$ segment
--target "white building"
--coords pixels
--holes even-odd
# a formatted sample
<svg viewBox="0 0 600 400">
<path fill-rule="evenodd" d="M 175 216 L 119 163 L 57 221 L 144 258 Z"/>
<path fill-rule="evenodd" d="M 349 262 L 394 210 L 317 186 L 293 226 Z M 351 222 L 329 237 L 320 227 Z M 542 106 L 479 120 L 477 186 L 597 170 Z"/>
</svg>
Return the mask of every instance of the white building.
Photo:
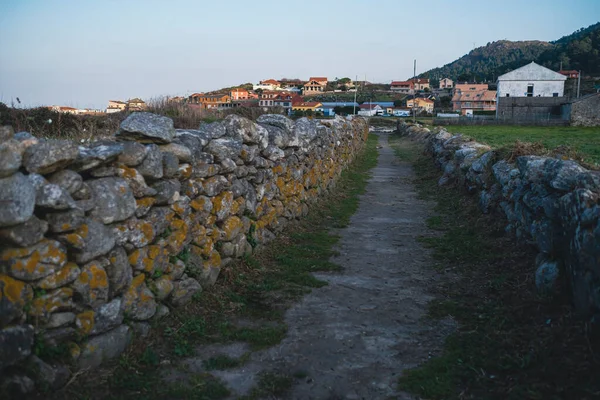
<svg viewBox="0 0 600 400">
<path fill-rule="evenodd" d="M 567 77 L 559 73 L 537 64 L 534 62 L 531 63 L 512 71 L 498 77 L 497 84 L 497 94 L 498 98 L 505 97 L 562 97 L 564 94 L 564 84 Z"/>
<path fill-rule="evenodd" d="M 368 116 L 383 115 L 383 108 L 379 105 L 377 104 L 365 103 L 359 106 L 358 116 L 359 115 L 364 116 Z"/>
</svg>

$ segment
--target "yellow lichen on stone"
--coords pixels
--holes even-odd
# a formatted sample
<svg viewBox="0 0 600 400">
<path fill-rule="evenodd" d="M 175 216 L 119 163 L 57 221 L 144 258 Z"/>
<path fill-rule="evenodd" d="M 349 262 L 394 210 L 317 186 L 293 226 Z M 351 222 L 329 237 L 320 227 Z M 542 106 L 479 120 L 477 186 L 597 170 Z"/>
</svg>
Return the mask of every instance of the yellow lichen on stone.
<svg viewBox="0 0 600 400">
<path fill-rule="evenodd" d="M 136 199 L 136 204 L 137 208 L 142 208 L 140 207 L 148 208 L 152 206 L 156 201 L 157 200 L 153 197 L 146 197 L 142 198 Z"/>
<path fill-rule="evenodd" d="M 79 274 L 79 267 L 74 262 L 69 262 L 61 269 L 57 272 L 43 279 L 37 283 L 37 287 L 44 289 L 53 289 L 64 285 L 74 280 Z"/>
<path fill-rule="evenodd" d="M 213 206 L 211 213 L 216 216 L 217 216 L 217 220 L 222 220 L 226 218 L 230 214 L 233 201 L 233 193 L 230 191 L 225 191 L 212 198 L 212 202 Z"/>
<path fill-rule="evenodd" d="M 57 289 L 50 293 L 34 299 L 32 300 L 30 308 L 28 312 L 32 317 L 44 317 L 56 311 L 70 307 L 72 303 L 71 300 L 73 295 L 73 291 L 71 288 L 63 287 L 64 288 Z"/>
<path fill-rule="evenodd" d="M 243 228 L 243 224 L 241 219 L 236 216 L 231 216 L 223 223 L 222 227 L 223 235 L 222 239 L 226 241 L 230 241 L 234 239 L 240 233 Z"/>
<path fill-rule="evenodd" d="M 94 326 L 94 320 L 95 314 L 93 310 L 89 310 L 81 313 L 77 314 L 76 319 L 76 325 L 80 334 L 87 335 L 91 332 Z"/>
<path fill-rule="evenodd" d="M 7 301 L 21 308 L 29 301 L 33 298 L 33 292 L 30 286 L 23 282 L 12 278 L 6 275 L 0 275 L 0 300 Z"/>
<path fill-rule="evenodd" d="M 194 210 L 199 211 L 206 211 L 210 208 L 207 207 L 207 203 L 210 202 L 210 199 L 202 196 L 195 199 L 190 202 L 190 205 Z"/>
<path fill-rule="evenodd" d="M 219 253 L 219 252 L 213 250 L 209 255 L 208 258 L 203 264 L 204 269 L 215 268 L 220 268 L 221 264 L 221 257 Z"/>
</svg>

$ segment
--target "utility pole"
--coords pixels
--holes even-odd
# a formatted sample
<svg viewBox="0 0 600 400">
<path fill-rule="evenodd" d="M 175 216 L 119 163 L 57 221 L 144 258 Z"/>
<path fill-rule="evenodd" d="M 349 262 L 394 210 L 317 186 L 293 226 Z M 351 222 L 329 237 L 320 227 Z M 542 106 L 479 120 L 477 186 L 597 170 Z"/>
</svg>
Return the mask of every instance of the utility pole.
<svg viewBox="0 0 600 400">
<path fill-rule="evenodd" d="M 358 76 L 356 75 L 354 87 L 355 91 L 354 97 L 353 112 L 355 116 L 356 114 L 356 105 L 357 93 L 358 89 L 357 85 L 356 81 L 357 83 Z"/>
<path fill-rule="evenodd" d="M 581 74 L 581 69 L 578 74 L 577 92 L 577 98 L 581 97 L 580 96 L 580 90 Z"/>
<path fill-rule="evenodd" d="M 415 89 L 414 89 L 416 82 L 416 64 L 417 60 L 415 58 L 414 62 L 413 81 L 413 123 L 416 123 L 416 98 Z"/>
</svg>

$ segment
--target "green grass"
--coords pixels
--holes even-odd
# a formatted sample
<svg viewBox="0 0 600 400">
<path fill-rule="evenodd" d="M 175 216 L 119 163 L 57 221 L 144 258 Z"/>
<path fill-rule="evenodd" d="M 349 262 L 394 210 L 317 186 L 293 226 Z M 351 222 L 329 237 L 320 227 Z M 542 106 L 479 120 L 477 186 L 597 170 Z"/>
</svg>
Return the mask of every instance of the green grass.
<svg viewBox="0 0 600 400">
<path fill-rule="evenodd" d="M 224 355 L 219 355 L 208 359 L 203 362 L 204 367 L 209 371 L 214 370 L 224 370 L 238 367 L 238 366 L 242 365 L 249 359 L 250 353 L 246 353 L 245 355 L 239 358 L 234 358 Z"/>
<path fill-rule="evenodd" d="M 503 220 L 499 217 L 482 215 L 472 198 L 457 187 L 437 187 L 440 174 L 429 157 L 422 154 L 420 146 L 394 135 L 391 143 L 400 159 L 413 163 L 416 175 L 415 183 L 419 197 L 435 202 L 434 214 L 426 222 L 436 233 L 422 238 L 422 242 L 433 251 L 434 265 L 440 272 L 449 271 L 453 277 L 431 288 L 437 298 L 428 304 L 428 318 L 439 319 L 450 316 L 458 322 L 458 330 L 448 337 L 440 355 L 411 370 L 405 371 L 399 381 L 400 388 L 431 400 L 488 399 L 592 399 L 600 397 L 600 338 L 592 333 L 585 323 L 574 316 L 564 289 L 554 296 L 537 295 L 533 281 L 535 252 L 525 244 L 516 242 L 503 234 Z"/>
<path fill-rule="evenodd" d="M 600 127 L 549 127 L 527 126 L 447 126 L 444 128 L 453 133 L 461 133 L 473 138 L 478 141 L 485 143 L 495 148 L 511 148 L 517 141 L 534 143 L 539 142 L 548 149 L 552 150 L 562 146 L 567 146 L 572 150 L 582 155 L 585 161 L 594 164 L 600 163 Z"/>
</svg>

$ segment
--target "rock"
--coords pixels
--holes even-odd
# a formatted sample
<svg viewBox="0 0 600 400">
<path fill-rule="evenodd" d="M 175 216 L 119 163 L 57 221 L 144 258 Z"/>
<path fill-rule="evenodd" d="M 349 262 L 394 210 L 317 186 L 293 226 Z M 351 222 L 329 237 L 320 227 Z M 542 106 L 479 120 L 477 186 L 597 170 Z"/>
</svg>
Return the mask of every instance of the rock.
<svg viewBox="0 0 600 400">
<path fill-rule="evenodd" d="M 60 243 L 52 240 L 45 239 L 34 245 L 29 247 L 13 249 L 5 249 L 0 252 L 0 263 L 8 268 L 8 273 L 13 277 L 20 280 L 31 281 L 40 279 L 50 275 L 61 268 L 66 263 L 67 257 L 65 249 Z"/>
<path fill-rule="evenodd" d="M 197 293 L 201 292 L 202 288 L 199 282 L 192 278 L 188 278 L 183 280 L 175 282 L 173 291 L 171 292 L 170 302 L 173 306 L 178 307 L 186 304 L 190 302 L 193 296 Z"/>
<path fill-rule="evenodd" d="M 535 275 L 535 283 L 537 288 L 540 292 L 547 293 L 551 292 L 557 289 L 557 283 L 560 273 L 560 267 L 559 263 L 548 259 L 540 253 L 536 260 L 537 267 Z"/>
<path fill-rule="evenodd" d="M 220 172 L 224 174 L 227 174 L 233 172 L 237 167 L 237 165 L 233 160 L 229 159 L 223 159 L 220 164 Z"/>
<path fill-rule="evenodd" d="M 282 150 L 276 146 L 272 145 L 268 145 L 262 152 L 261 154 L 269 160 L 273 161 L 277 161 L 285 157 L 285 154 L 283 150 Z"/>
<path fill-rule="evenodd" d="M 241 138 L 233 138 L 225 137 L 227 138 L 212 139 L 208 144 L 205 149 L 206 151 L 214 156 L 216 161 L 219 162 L 227 158 L 234 159 L 238 158 L 241 152 L 243 143 Z"/>
<path fill-rule="evenodd" d="M 32 217 L 35 204 L 36 193 L 35 188 L 27 178 L 22 174 L 18 172 L 10 177 L 0 179 L 0 203 L 3 207 L 0 207 L 0 227 L 5 227 L 19 224 L 28 220 Z"/>
<path fill-rule="evenodd" d="M 23 315 L 26 306 L 33 298 L 33 291 L 31 287 L 23 282 L 4 275 L 0 275 L 0 328 L 5 326 L 14 321 L 20 319 Z"/>
<path fill-rule="evenodd" d="M 259 153 L 259 149 L 258 146 L 251 146 L 243 145 L 240 157 L 245 163 L 251 163 L 254 159 Z"/>
<path fill-rule="evenodd" d="M 57 171 L 48 178 L 48 181 L 51 183 L 59 186 L 66 191 L 71 195 L 77 191 L 82 187 L 83 181 L 81 175 L 74 171 L 66 169 L 66 170 Z"/>
<path fill-rule="evenodd" d="M 118 162 L 123 164 L 129 167 L 134 167 L 142 163 L 147 153 L 147 148 L 142 144 L 137 142 L 128 142 L 123 142 L 123 149 L 122 153 L 118 156 Z"/>
<path fill-rule="evenodd" d="M 191 150 L 183 144 L 177 143 L 171 143 L 167 145 L 160 146 L 160 150 L 164 153 L 170 153 L 176 156 L 179 162 L 193 162 L 194 160 L 193 154 Z"/>
<path fill-rule="evenodd" d="M 14 131 L 11 125 L 0 125 L 0 143 L 3 142 L 7 141 L 13 138 L 14 134 Z"/>
<path fill-rule="evenodd" d="M 120 325 L 120 326 L 106 333 L 91 338 L 81 346 L 81 354 L 76 362 L 80 370 L 91 369 L 99 366 L 104 362 L 118 357 L 126 348 L 130 342 L 131 338 L 130 328 L 126 325 Z"/>
<path fill-rule="evenodd" d="M 170 180 L 160 181 L 151 186 L 157 191 L 156 201 L 155 205 L 161 205 L 172 204 L 176 199 L 176 194 L 178 194 L 181 188 L 179 180 Z"/>
<path fill-rule="evenodd" d="M 135 320 L 142 321 L 150 319 L 156 313 L 157 304 L 154 299 L 154 295 L 146 285 L 145 282 L 145 274 L 140 274 L 133 278 L 130 286 L 125 292 L 123 296 L 123 301 L 124 311 L 127 317 Z"/>
<path fill-rule="evenodd" d="M 143 197 L 145 198 L 136 199 L 136 206 L 137 206 L 135 214 L 136 217 L 140 218 L 144 216 L 150 211 L 156 200 L 152 197 Z"/>
<path fill-rule="evenodd" d="M 96 310 L 95 315 L 93 328 L 90 333 L 90 335 L 96 335 L 112 329 L 122 324 L 124 318 L 124 314 L 122 308 L 122 300 L 119 298 L 115 298 L 110 302 L 102 305 Z"/>
<path fill-rule="evenodd" d="M 73 282 L 72 287 L 79 296 L 79 302 L 87 306 L 94 308 L 100 306 L 108 300 L 109 283 L 107 274 L 100 261 L 94 260 L 85 265 L 82 269 L 77 279 Z"/>
<path fill-rule="evenodd" d="M 163 177 L 163 155 L 158 146 L 154 144 L 146 145 L 147 150 L 147 154 L 145 158 L 141 164 L 136 168 L 145 178 L 154 180 L 159 179 Z"/>
<path fill-rule="evenodd" d="M 20 142 L 24 149 L 31 146 L 36 144 L 39 143 L 39 140 L 31 134 L 27 132 L 19 132 L 14 135 L 14 139 Z"/>
<path fill-rule="evenodd" d="M 115 247 L 108 255 L 108 257 L 110 264 L 105 267 L 106 272 L 109 280 L 109 297 L 113 297 L 119 295 L 126 288 L 130 285 L 132 278 L 132 270 L 125 250 L 121 247 Z"/>
<path fill-rule="evenodd" d="M 131 189 L 134 197 L 139 198 L 156 195 L 156 191 L 148 186 L 147 185 L 145 180 L 141 173 L 139 173 L 136 169 L 127 167 L 123 165 L 116 169 L 116 174 L 121 178 L 123 178 Z"/>
<path fill-rule="evenodd" d="M 268 132 L 261 126 L 246 118 L 244 118 L 238 115 L 233 114 L 226 117 L 223 122 L 226 130 L 226 137 L 237 139 L 242 138 L 243 143 L 252 145 L 262 143 L 265 145 L 268 140 Z"/>
<path fill-rule="evenodd" d="M 53 389 L 57 389 L 63 386 L 67 383 L 70 373 L 67 367 L 61 364 L 52 365 L 43 361 L 35 355 L 31 355 L 27 360 L 26 367 L 29 371 L 33 371 L 33 375 L 37 383 L 41 383 L 46 388 Z"/>
<path fill-rule="evenodd" d="M 118 175 L 117 174 L 117 168 L 116 168 L 112 166 L 100 166 L 102 167 L 97 167 L 89 171 L 90 176 L 94 178 L 110 177 Z"/>
<path fill-rule="evenodd" d="M 163 178 L 172 178 L 178 175 L 179 169 L 179 165 L 177 157 L 174 154 L 166 152 L 168 153 L 163 153 Z"/>
<path fill-rule="evenodd" d="M 28 220 L 21 224 L 5 228 L 0 228 L 0 238 L 4 241 L 8 241 L 20 247 L 27 247 L 32 246 L 42 240 L 48 229 L 48 225 L 45 221 L 38 219 L 34 214 Z"/>
<path fill-rule="evenodd" d="M 51 314 L 48 322 L 45 326 L 46 329 L 52 329 L 62 327 L 66 325 L 70 325 L 75 322 L 76 316 L 73 312 L 60 312 Z"/>
<path fill-rule="evenodd" d="M 290 132 L 294 129 L 294 123 L 295 122 L 283 115 L 277 114 L 265 114 L 257 117 L 257 122 L 260 124 L 274 126 L 279 128 L 285 131 Z"/>
<path fill-rule="evenodd" d="M 135 112 L 130 115 L 121 123 L 119 131 L 116 136 L 121 140 L 130 140 L 145 143 L 171 143 L 175 135 L 175 130 L 173 126 L 173 119 L 146 112 Z"/>
<path fill-rule="evenodd" d="M 216 221 L 222 221 L 230 215 L 233 204 L 233 193 L 229 191 L 225 191 L 214 197 L 212 201 L 213 205 L 212 214 L 216 216 Z"/>
<path fill-rule="evenodd" d="M 221 239 L 224 241 L 231 241 L 235 238 L 241 233 L 243 228 L 243 224 L 240 218 L 236 216 L 231 216 L 222 223 L 221 228 L 223 232 L 223 236 Z"/>
<path fill-rule="evenodd" d="M 152 319 L 155 320 L 160 319 L 170 314 L 170 310 L 169 309 L 166 305 L 162 304 L 159 304 L 156 312 Z"/>
<path fill-rule="evenodd" d="M 74 250 L 75 262 L 82 264 L 107 253 L 115 246 L 115 237 L 111 229 L 102 224 L 88 218 L 84 223 L 72 233 L 62 235 L 58 238 Z"/>
<path fill-rule="evenodd" d="M 80 208 L 73 208 L 73 209 L 61 212 L 46 213 L 45 218 L 48 223 L 51 232 L 60 233 L 75 230 L 83 224 L 85 216 L 84 210 Z"/>
<path fill-rule="evenodd" d="M 131 189 L 125 180 L 121 178 L 108 177 L 92 180 L 87 182 L 92 192 L 95 202 L 95 207 L 90 213 L 91 217 L 100 221 L 105 224 L 124 220 L 130 217 L 135 213 L 136 203 Z"/>
<path fill-rule="evenodd" d="M 29 316 L 33 318 L 37 321 L 45 321 L 49 320 L 51 314 L 60 311 L 69 311 L 73 309 L 73 291 L 71 288 L 63 287 L 48 292 L 33 299 L 27 312 Z"/>
<path fill-rule="evenodd" d="M 21 144 L 17 141 L 13 139 L 4 142 L 0 141 L 0 178 L 4 178 L 13 174 L 20 168 L 22 159 Z"/>
<path fill-rule="evenodd" d="M 8 366 L 13 365 L 24 359 L 30 355 L 34 339 L 34 330 L 32 325 L 20 325 L 6 328 L 0 331 L 0 370 L 1 370 Z"/>
<path fill-rule="evenodd" d="M 217 175 L 219 176 L 214 176 L 205 180 L 203 184 L 203 188 L 206 195 L 212 197 L 216 195 L 225 189 L 229 184 L 226 178 L 221 175 Z"/>
<path fill-rule="evenodd" d="M 176 129 L 176 142 L 185 146 L 190 150 L 193 158 L 195 158 L 195 155 L 202 151 L 203 147 L 213 138 L 208 132 L 202 130 L 186 129 Z"/>
<path fill-rule="evenodd" d="M 23 164 L 29 173 L 48 174 L 63 168 L 75 161 L 78 156 L 79 152 L 78 146 L 72 141 L 66 140 L 61 140 L 49 139 L 28 147 L 25 151 L 23 159 Z"/>
<path fill-rule="evenodd" d="M 65 286 L 73 281 L 78 278 L 81 272 L 80 268 L 75 263 L 69 262 L 61 269 L 53 274 L 46 277 L 35 283 L 34 286 L 41 289 L 48 290 L 55 289 L 60 287 Z"/>
<path fill-rule="evenodd" d="M 36 196 L 35 205 L 42 208 L 52 210 L 67 210 L 75 207 L 75 203 L 71 196 L 63 189 L 59 186 L 54 184 L 46 184 L 36 191 Z"/>
<path fill-rule="evenodd" d="M 79 190 L 78 190 L 72 194 L 72 198 L 75 200 L 93 200 L 92 198 L 91 189 L 90 191 L 89 186 L 88 184 L 84 182 Z"/>
<path fill-rule="evenodd" d="M 577 187 L 580 175 L 588 171 L 577 163 L 573 161 L 555 160 L 549 161 L 546 164 L 546 171 L 550 186 L 555 189 L 566 192 L 571 191 Z"/>
<path fill-rule="evenodd" d="M 35 384 L 33 380 L 27 376 L 14 373 L 10 374 L 7 373 L 0 378 L 0 393 L 8 395 L 11 398 L 15 399 L 21 396 L 26 395 L 32 393 L 35 389 Z"/>
<path fill-rule="evenodd" d="M 161 301 L 167 298 L 174 288 L 174 284 L 170 276 L 164 275 L 154 281 L 149 285 L 156 298 Z"/>
<path fill-rule="evenodd" d="M 206 137 L 207 142 L 213 139 L 221 138 L 227 134 L 225 126 L 222 122 L 204 123 L 204 122 L 199 125 L 198 130 L 202 136 Z"/>
<path fill-rule="evenodd" d="M 72 168 L 77 171 L 86 171 L 104 164 L 108 163 L 117 158 L 123 152 L 123 147 L 121 144 L 113 142 L 100 142 L 95 144 L 91 148 L 79 147 L 79 153 L 75 163 Z"/>
</svg>

